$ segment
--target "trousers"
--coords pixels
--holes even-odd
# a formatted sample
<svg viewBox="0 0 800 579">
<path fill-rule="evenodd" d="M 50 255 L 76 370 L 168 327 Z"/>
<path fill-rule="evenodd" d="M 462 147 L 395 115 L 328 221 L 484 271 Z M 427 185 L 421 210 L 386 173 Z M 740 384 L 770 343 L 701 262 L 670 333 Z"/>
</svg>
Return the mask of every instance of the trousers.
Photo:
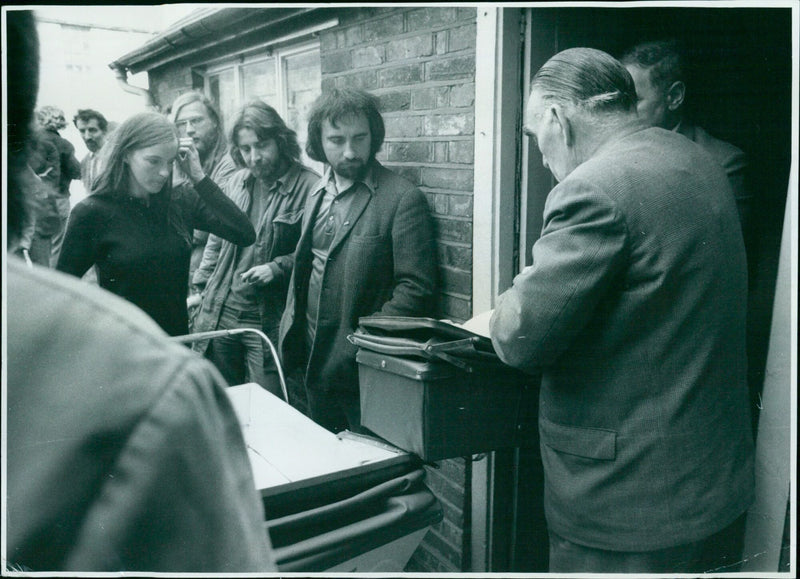
<svg viewBox="0 0 800 579">
<path fill-rule="evenodd" d="M 236 385 L 248 382 L 255 382 L 274 395 L 282 397 L 282 393 L 276 367 L 270 356 L 266 356 L 268 351 L 261 337 L 253 333 L 244 333 L 236 335 L 219 337 L 211 341 L 206 352 L 206 357 L 212 361 L 230 385 Z M 251 328 L 262 330 L 261 319 L 258 310 L 240 310 L 226 306 L 222 306 L 217 330 Z"/>
<path fill-rule="evenodd" d="M 741 556 L 743 548 L 746 514 L 743 514 L 732 523 L 720 531 L 702 540 L 660 550 L 639 552 L 626 552 L 597 549 L 574 543 L 549 531 L 550 547 L 549 572 L 556 573 L 704 573 L 709 572 L 726 573 L 739 571 L 742 563 Z"/>
</svg>

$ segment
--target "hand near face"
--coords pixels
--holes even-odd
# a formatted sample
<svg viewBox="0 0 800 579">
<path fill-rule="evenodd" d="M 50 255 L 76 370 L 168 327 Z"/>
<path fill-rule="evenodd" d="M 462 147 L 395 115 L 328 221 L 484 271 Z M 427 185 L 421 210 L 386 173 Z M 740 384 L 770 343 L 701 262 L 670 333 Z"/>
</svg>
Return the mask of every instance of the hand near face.
<svg viewBox="0 0 800 579">
<path fill-rule="evenodd" d="M 202 180 L 205 176 L 200 160 L 198 152 L 191 138 L 179 138 L 178 154 L 176 160 L 180 168 L 189 178 L 194 185 Z"/>
<path fill-rule="evenodd" d="M 246 283 L 262 286 L 267 285 L 274 280 L 275 276 L 272 269 L 266 264 L 262 265 L 258 265 L 251 268 L 242 274 L 242 280 Z"/>
</svg>

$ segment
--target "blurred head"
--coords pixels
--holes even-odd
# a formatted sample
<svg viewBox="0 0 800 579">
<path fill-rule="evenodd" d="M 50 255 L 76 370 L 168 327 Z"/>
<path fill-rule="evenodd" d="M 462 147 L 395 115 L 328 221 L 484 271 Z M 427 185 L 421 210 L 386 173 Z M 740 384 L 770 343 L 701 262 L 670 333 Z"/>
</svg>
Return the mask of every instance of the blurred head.
<svg viewBox="0 0 800 579">
<path fill-rule="evenodd" d="M 73 119 L 73 123 L 79 132 L 88 150 L 95 154 L 103 146 L 108 128 L 108 123 L 105 117 L 100 113 L 92 109 L 79 109 Z"/>
<path fill-rule="evenodd" d="M 221 116 L 215 105 L 203 93 L 192 91 L 181 95 L 172 103 L 170 117 L 178 130 L 179 136 L 192 138 L 205 172 L 209 175 L 218 161 L 225 153 L 227 148 L 224 129 Z"/>
<path fill-rule="evenodd" d="M 385 126 L 379 110 L 379 100 L 368 92 L 352 89 L 335 89 L 321 95 L 315 102 L 309 115 L 307 153 L 311 159 L 329 164 L 335 173 L 350 179 L 360 178 L 383 144 L 385 133 Z"/>
<path fill-rule="evenodd" d="M 67 125 L 64 112 L 59 108 L 52 106 L 43 106 L 37 112 L 37 120 L 40 126 L 46 130 L 57 131 L 63 130 Z"/>
<path fill-rule="evenodd" d="M 288 127 L 274 108 L 259 100 L 255 100 L 246 104 L 239 112 L 233 124 L 231 132 L 231 156 L 237 166 L 249 168 L 254 176 L 266 182 L 273 181 L 282 175 L 288 168 L 291 162 L 299 161 L 301 152 L 295 132 Z"/>
<path fill-rule="evenodd" d="M 172 164 L 177 154 L 177 135 L 174 125 L 162 115 L 154 112 L 143 112 L 130 117 L 113 132 L 102 152 L 101 173 L 94 184 L 92 193 L 120 196 L 143 197 L 161 192 L 169 186 Z"/>
<path fill-rule="evenodd" d="M 578 166 L 590 158 L 600 143 L 613 135 L 614 131 L 635 120 L 636 94 L 632 78 L 623 66 L 611 56 L 601 51 L 587 48 L 575 48 L 560 52 L 547 61 L 532 79 L 531 95 L 526 108 L 526 117 L 523 131 L 534 140 L 542 154 L 544 164 L 560 182 Z"/>
<path fill-rule="evenodd" d="M 681 120 L 685 93 L 684 66 L 679 44 L 674 40 L 641 43 L 624 54 L 621 60 L 634 79 L 638 100 L 637 109 L 640 117 L 650 126 L 672 129 Z"/>
<path fill-rule="evenodd" d="M 39 66 L 39 44 L 33 12 L 28 10 L 22 11 L 10 10 L 6 12 L 7 30 L 6 40 L 7 60 L 7 116 L 6 121 L 7 137 L 6 148 L 8 165 L 7 178 L 7 218 L 9 247 L 15 245 L 19 239 L 23 227 L 31 210 L 32 197 L 36 179 L 28 166 L 28 157 L 32 134 L 32 125 L 38 92 Z"/>
</svg>

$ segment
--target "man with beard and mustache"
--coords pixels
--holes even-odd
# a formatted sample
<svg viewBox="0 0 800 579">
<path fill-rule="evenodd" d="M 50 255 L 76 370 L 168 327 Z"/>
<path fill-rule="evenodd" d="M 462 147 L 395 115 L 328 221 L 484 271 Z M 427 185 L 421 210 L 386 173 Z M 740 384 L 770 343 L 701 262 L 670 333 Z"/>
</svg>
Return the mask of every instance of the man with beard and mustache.
<svg viewBox="0 0 800 579">
<path fill-rule="evenodd" d="M 284 366 L 289 374 L 301 374 L 312 420 L 334 432 L 360 429 L 359 387 L 355 348 L 346 337 L 356 329 L 360 317 L 375 314 L 402 316 L 431 316 L 434 311 L 437 286 L 437 254 L 432 220 L 425 195 L 409 181 L 382 166 L 374 157 L 383 144 L 385 129 L 376 98 L 363 90 L 337 89 L 319 96 L 309 116 L 307 152 L 312 159 L 327 163 L 330 167 L 309 196 L 280 332 L 280 349 Z"/>
<path fill-rule="evenodd" d="M 241 248 L 211 234 L 201 263 L 193 279 L 200 284 L 206 280 L 202 301 L 194 326 L 196 332 L 243 328 L 259 329 L 276 342 L 280 318 L 284 308 L 288 283 L 292 268 L 292 255 L 300 234 L 300 224 L 306 199 L 320 175 L 299 163 L 301 151 L 294 131 L 289 128 L 273 108 L 258 100 L 245 105 L 234 122 L 231 134 L 231 156 L 240 170 L 232 176 L 224 192 L 249 216 L 257 234 L 256 244 Z M 277 371 L 260 338 L 254 334 L 246 333 L 196 343 L 195 348 L 213 361 L 231 385 L 248 381 L 255 382 L 276 395 L 281 392 Z"/>
<path fill-rule="evenodd" d="M 98 154 L 105 142 L 109 124 L 103 114 L 93 109 L 79 109 L 73 119 L 73 123 L 77 129 L 89 152 L 81 161 L 81 180 L 87 193 L 91 193 L 91 186 L 94 179 L 99 173 Z"/>
</svg>

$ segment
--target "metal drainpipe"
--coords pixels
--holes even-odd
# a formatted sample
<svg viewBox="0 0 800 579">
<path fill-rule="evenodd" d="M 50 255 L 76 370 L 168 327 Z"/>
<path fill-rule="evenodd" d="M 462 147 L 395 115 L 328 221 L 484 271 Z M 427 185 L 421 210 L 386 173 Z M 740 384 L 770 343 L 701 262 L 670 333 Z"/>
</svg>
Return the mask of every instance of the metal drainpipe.
<svg viewBox="0 0 800 579">
<path fill-rule="evenodd" d="M 160 112 L 160 108 L 155 102 L 152 93 L 146 89 L 128 84 L 127 70 L 121 67 L 117 67 L 111 66 L 119 84 L 123 90 L 129 93 L 139 95 L 145 99 L 145 107 L 156 112 Z"/>
</svg>

